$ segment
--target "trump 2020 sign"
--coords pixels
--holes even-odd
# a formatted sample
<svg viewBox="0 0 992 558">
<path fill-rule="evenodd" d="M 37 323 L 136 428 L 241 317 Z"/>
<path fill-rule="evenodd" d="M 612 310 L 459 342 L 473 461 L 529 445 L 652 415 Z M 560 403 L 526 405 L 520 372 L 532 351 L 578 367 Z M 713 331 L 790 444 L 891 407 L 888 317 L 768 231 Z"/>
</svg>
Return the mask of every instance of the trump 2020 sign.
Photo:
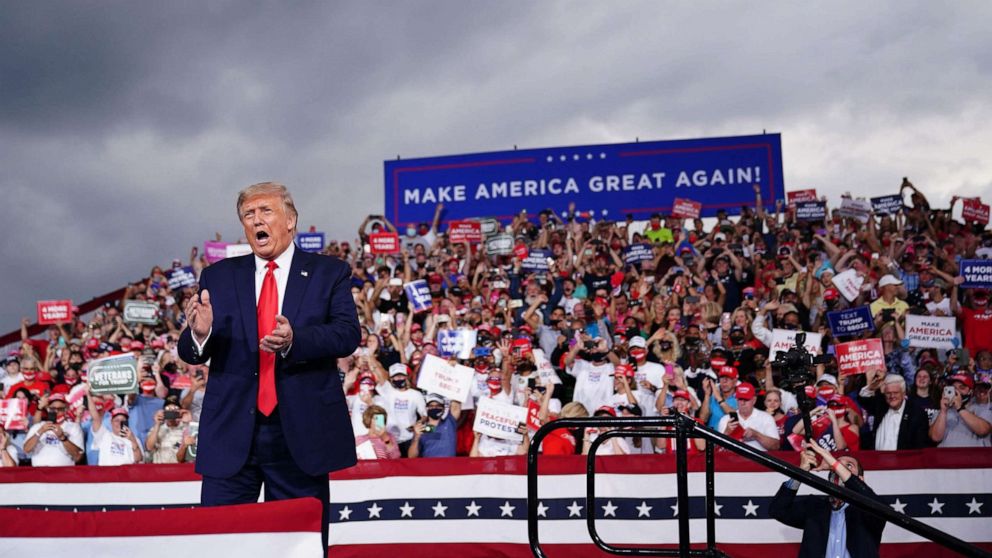
<svg viewBox="0 0 992 558">
<path fill-rule="evenodd" d="M 731 214 L 738 213 L 742 205 L 754 206 L 753 185 L 759 184 L 765 206 L 773 209 L 775 201 L 784 197 L 780 133 L 764 135 L 549 148 L 385 161 L 385 214 L 397 225 L 431 221 L 437 204 L 444 203 L 444 221 L 486 216 L 508 220 L 525 209 L 532 214 L 547 208 L 560 214 L 574 201 L 578 212 L 591 211 L 596 218 L 623 219 L 627 213 L 642 218 L 655 212 L 670 214 L 676 197 L 702 203 L 701 216 L 711 216 L 721 209 Z"/>
</svg>

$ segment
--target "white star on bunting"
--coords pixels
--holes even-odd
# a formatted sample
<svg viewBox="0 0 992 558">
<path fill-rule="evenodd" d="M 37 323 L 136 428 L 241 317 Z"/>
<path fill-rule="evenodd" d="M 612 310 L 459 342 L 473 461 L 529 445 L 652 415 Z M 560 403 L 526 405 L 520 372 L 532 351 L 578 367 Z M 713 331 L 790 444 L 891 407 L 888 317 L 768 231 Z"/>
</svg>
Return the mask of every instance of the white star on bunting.
<svg viewBox="0 0 992 558">
<path fill-rule="evenodd" d="M 927 504 L 931 509 L 931 516 L 938 513 L 943 515 L 942 509 L 944 505 L 944 503 L 938 501 L 936 496 L 932 502 Z"/>
<path fill-rule="evenodd" d="M 353 511 L 347 506 L 338 511 L 340 515 L 339 521 L 345 521 L 350 519 L 350 515 Z"/>
<path fill-rule="evenodd" d="M 471 505 L 466 506 L 467 513 L 467 517 L 476 516 L 474 517 L 479 517 L 479 511 L 481 508 L 481 506 L 477 505 L 474 500 L 469 504 Z"/>
<path fill-rule="evenodd" d="M 965 504 L 969 509 L 969 516 L 973 513 L 981 515 L 981 508 L 985 502 L 978 502 L 974 496 L 971 501 Z"/>
<path fill-rule="evenodd" d="M 434 512 L 434 517 L 446 517 L 445 512 L 448 506 L 443 506 L 439 500 L 436 505 L 432 508 Z"/>
<path fill-rule="evenodd" d="M 380 512 L 381 512 L 383 508 L 379 506 L 374 502 L 371 507 L 367 508 L 369 515 L 369 519 L 373 518 L 373 517 L 377 518 L 381 518 Z"/>
<path fill-rule="evenodd" d="M 401 512 L 401 517 L 412 517 L 412 512 L 415 508 L 414 506 L 410 506 L 408 502 L 404 502 L 404 505 L 399 508 Z"/>
<path fill-rule="evenodd" d="M 714 505 L 715 515 L 717 516 L 721 516 L 721 510 L 723 506 L 723 505 L 718 504 L 714 499 Z"/>
<path fill-rule="evenodd" d="M 651 506 L 647 506 L 646 501 L 642 501 L 641 505 L 636 507 L 638 511 L 638 517 L 650 517 L 650 511 L 654 508 Z"/>
<path fill-rule="evenodd" d="M 501 517 L 513 517 L 513 512 L 516 506 L 511 506 L 507 500 L 502 507 L 501 505 L 499 508 L 501 511 Z"/>
<path fill-rule="evenodd" d="M 676 501 L 676 503 L 670 507 L 673 511 L 673 517 L 677 516 L 679 511 L 678 505 L 678 501 Z"/>
<path fill-rule="evenodd" d="M 569 517 L 580 517 L 583 506 L 578 505 L 574 499 L 572 505 L 567 507 L 569 511 Z"/>
<path fill-rule="evenodd" d="M 543 502 L 538 501 L 538 505 L 537 508 L 537 512 L 538 516 L 542 517 L 546 517 L 546 512 L 548 511 L 549 507 L 544 505 Z"/>
<path fill-rule="evenodd" d="M 746 505 L 741 506 L 745 509 L 745 517 L 751 515 L 757 517 L 757 513 L 756 512 L 759 506 L 755 504 L 749 499 Z"/>
<path fill-rule="evenodd" d="M 889 506 L 893 508 L 893 510 L 899 513 L 905 514 L 905 508 L 907 505 L 906 503 L 902 503 L 898 497 L 894 503 Z"/>
<path fill-rule="evenodd" d="M 618 506 L 613 505 L 611 501 L 608 501 L 606 505 L 602 506 L 604 511 L 604 517 L 611 516 L 616 518 L 616 510 Z"/>
</svg>

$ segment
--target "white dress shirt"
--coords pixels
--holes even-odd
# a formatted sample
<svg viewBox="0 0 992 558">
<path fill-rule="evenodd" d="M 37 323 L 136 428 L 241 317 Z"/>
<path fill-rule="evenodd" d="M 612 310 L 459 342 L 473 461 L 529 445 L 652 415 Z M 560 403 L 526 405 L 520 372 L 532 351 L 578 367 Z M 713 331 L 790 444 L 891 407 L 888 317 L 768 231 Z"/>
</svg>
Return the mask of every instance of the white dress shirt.
<svg viewBox="0 0 992 558">
<path fill-rule="evenodd" d="M 887 412 L 883 417 L 880 424 L 876 426 L 875 450 L 893 451 L 897 450 L 899 429 L 906 406 L 905 399 L 899 408 L 894 410 L 889 408 Z"/>
</svg>

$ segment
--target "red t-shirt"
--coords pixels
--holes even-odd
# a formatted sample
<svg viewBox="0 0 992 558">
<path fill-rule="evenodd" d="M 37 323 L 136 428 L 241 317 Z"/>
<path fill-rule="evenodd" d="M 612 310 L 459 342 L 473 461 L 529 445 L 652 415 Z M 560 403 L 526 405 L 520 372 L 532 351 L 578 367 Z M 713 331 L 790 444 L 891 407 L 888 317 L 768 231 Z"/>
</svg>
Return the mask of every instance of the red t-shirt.
<svg viewBox="0 0 992 558">
<path fill-rule="evenodd" d="M 973 355 L 982 350 L 992 350 L 992 326 L 992 309 L 987 309 L 980 311 L 968 308 L 961 308 L 963 324 L 963 346 L 969 350 L 969 354 Z"/>
<path fill-rule="evenodd" d="M 39 339 L 32 339 L 30 338 L 22 341 L 31 345 L 35 350 L 38 355 L 40 361 L 43 362 L 46 360 L 48 350 L 50 345 L 50 341 L 46 339 L 45 340 Z"/>
<path fill-rule="evenodd" d="M 542 443 L 542 453 L 545 455 L 574 455 L 576 448 L 576 441 L 573 435 L 567 429 L 561 428 L 549 433 L 544 439 Z"/>
</svg>

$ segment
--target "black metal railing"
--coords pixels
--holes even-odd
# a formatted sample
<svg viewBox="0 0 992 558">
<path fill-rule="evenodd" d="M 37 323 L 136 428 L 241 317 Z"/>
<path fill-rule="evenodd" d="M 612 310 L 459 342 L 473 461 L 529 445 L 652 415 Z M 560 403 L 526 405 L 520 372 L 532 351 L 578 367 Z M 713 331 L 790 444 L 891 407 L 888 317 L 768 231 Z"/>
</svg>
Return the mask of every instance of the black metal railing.
<svg viewBox="0 0 992 558">
<path fill-rule="evenodd" d="M 676 438 L 676 472 L 679 533 L 678 548 L 652 548 L 618 547 L 605 542 L 599 535 L 595 523 L 595 513 L 588 513 L 586 521 L 591 540 L 600 549 L 613 555 L 638 556 L 715 557 L 724 555 L 716 546 L 714 448 L 719 446 L 852 505 L 933 542 L 966 556 L 992 558 L 991 553 L 892 509 L 885 504 L 824 479 L 698 423 L 692 418 L 682 413 L 665 417 L 607 417 L 558 419 L 542 426 L 533 437 L 528 454 L 527 484 L 528 488 L 528 535 L 530 547 L 536 558 L 547 558 L 540 544 L 538 525 L 538 462 L 541 443 L 550 431 L 562 428 L 616 428 L 602 433 L 591 443 L 586 465 L 586 510 L 595 510 L 595 468 L 596 451 L 601 444 L 613 437 L 653 437 Z M 705 454 L 706 472 L 706 544 L 704 549 L 691 549 L 690 544 L 687 445 L 694 438 L 701 438 L 707 441 Z"/>
</svg>

